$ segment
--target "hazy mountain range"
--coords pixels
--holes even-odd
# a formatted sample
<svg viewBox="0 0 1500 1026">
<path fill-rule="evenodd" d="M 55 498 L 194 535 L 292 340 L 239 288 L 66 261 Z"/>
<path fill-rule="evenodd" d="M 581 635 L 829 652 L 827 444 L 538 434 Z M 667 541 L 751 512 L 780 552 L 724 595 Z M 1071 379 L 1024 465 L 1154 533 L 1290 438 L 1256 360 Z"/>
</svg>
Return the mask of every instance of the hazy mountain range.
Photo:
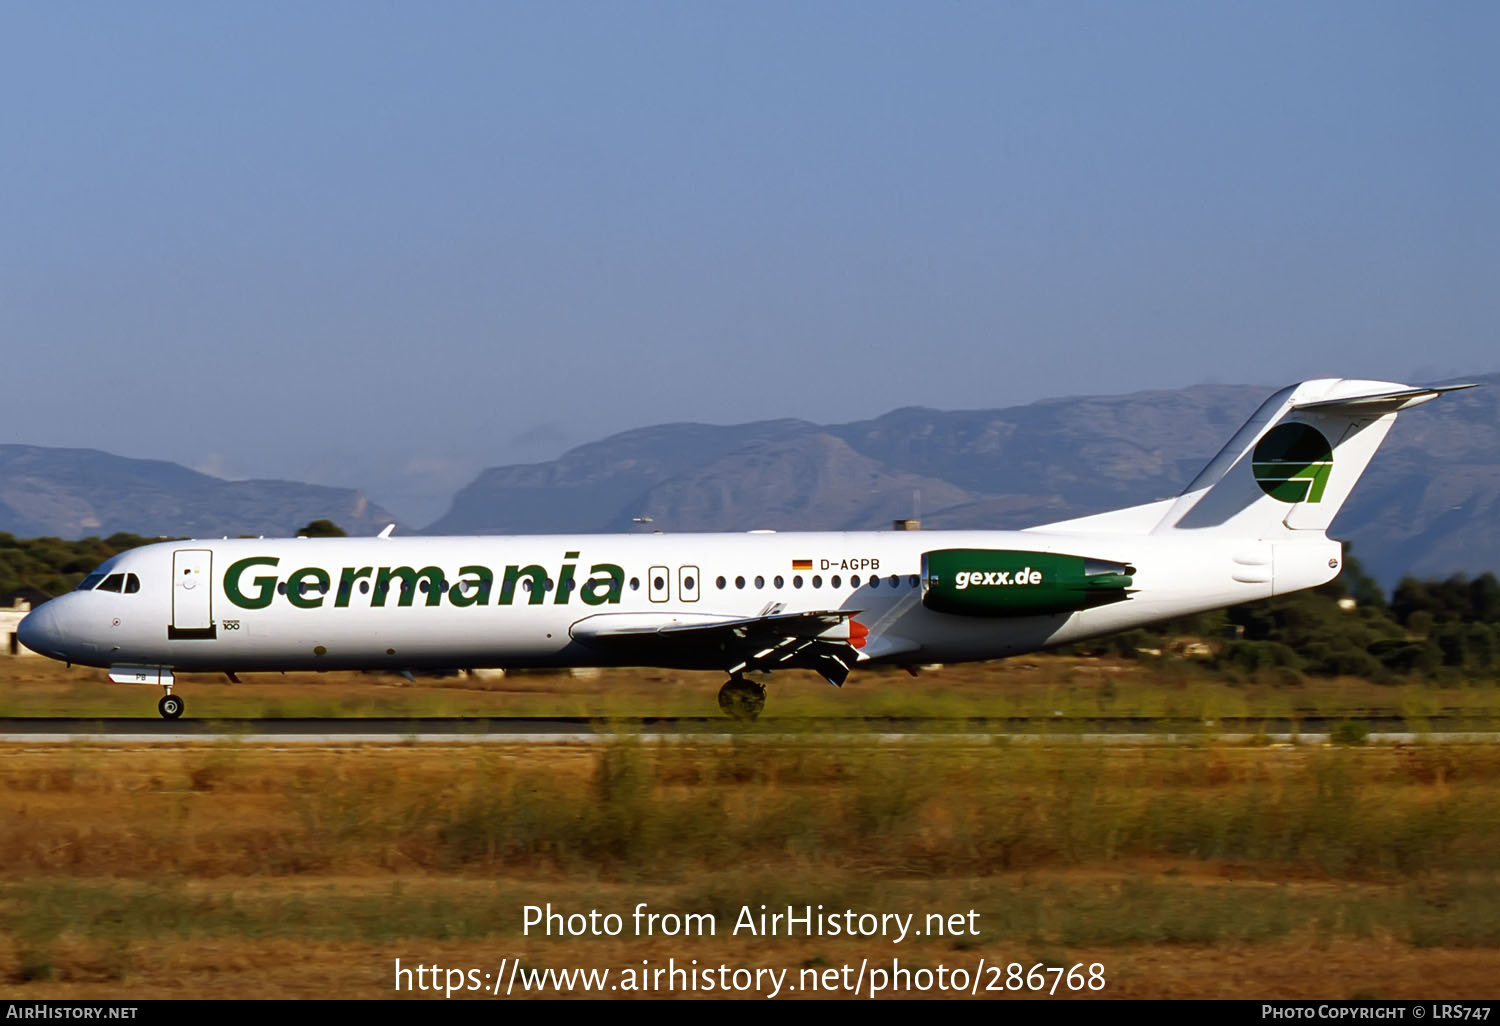
<svg viewBox="0 0 1500 1026">
<path fill-rule="evenodd" d="M 670 531 L 881 528 L 919 512 L 925 527 L 1021 527 L 1176 495 L 1272 390 L 1269 386 L 1209 386 L 1123 395 L 1053 399 L 1007 409 L 949 412 L 920 408 L 899 409 L 872 420 L 834 426 L 786 419 L 729 426 L 670 424 L 630 431 L 575 448 L 551 462 L 489 468 L 454 496 L 451 507 L 426 533 L 612 532 L 633 529 L 632 518 L 650 516 L 653 528 Z M 0 529 L 19 535 L 79 536 L 125 530 L 154 535 L 287 534 L 314 517 L 330 517 L 353 533 L 372 533 L 395 518 L 356 491 L 279 481 L 225 481 L 166 462 L 126 459 L 94 451 L 0 445 Z M 1428 576 L 1500 570 L 1500 374 L 1469 378 L 1491 386 L 1450 395 L 1402 417 L 1334 525 L 1332 534 L 1354 543 L 1356 555 L 1387 587 L 1405 573 Z"/>
<path fill-rule="evenodd" d="M 312 519 L 328 517 L 355 534 L 373 533 L 396 519 L 357 491 L 278 480 L 226 481 L 170 462 L 124 458 L 96 450 L 0 445 L 0 530 L 19 536 L 52 536 L 68 538 L 109 535 L 121 531 L 151 536 L 223 537 L 241 535 L 288 535 Z"/>
</svg>

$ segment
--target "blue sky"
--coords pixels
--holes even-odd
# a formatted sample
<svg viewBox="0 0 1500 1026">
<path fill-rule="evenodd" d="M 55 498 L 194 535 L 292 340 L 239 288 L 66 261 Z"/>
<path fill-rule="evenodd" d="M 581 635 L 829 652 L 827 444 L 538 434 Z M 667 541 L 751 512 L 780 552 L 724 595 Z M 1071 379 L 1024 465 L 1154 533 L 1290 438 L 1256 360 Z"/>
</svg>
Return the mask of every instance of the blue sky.
<svg viewBox="0 0 1500 1026">
<path fill-rule="evenodd" d="M 1314 375 L 1431 378 L 1495 371 L 1500 308 L 1500 4 L 1470 3 L 375 3 L 0 3 L 0 360 L 6 442 L 86 447 L 180 462 L 229 477 L 276 476 L 361 487 L 410 523 L 426 524 L 481 466 L 540 460 L 617 430 L 667 421 L 856 420 L 906 405 L 970 408 L 1215 381 L 1279 384 Z"/>
</svg>

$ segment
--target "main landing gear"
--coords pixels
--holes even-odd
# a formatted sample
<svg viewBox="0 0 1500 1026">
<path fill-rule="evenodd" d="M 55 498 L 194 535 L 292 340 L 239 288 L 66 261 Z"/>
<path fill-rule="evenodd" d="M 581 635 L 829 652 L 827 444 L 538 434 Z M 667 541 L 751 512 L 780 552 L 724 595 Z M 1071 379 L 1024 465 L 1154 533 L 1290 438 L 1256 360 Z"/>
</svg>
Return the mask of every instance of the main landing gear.
<svg viewBox="0 0 1500 1026">
<path fill-rule="evenodd" d="M 765 703 L 765 685 L 744 679 L 741 675 L 734 675 L 722 686 L 718 694 L 718 703 L 721 710 L 730 717 L 741 720 L 753 720 L 760 714 Z"/>
</svg>

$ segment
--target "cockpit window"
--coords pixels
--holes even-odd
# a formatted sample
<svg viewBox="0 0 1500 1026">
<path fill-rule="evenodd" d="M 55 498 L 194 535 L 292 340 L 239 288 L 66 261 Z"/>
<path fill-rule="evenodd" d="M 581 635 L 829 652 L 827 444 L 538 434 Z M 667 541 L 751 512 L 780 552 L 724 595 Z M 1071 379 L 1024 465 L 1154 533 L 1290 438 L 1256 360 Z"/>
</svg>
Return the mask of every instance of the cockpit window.
<svg viewBox="0 0 1500 1026">
<path fill-rule="evenodd" d="M 116 593 L 135 594 L 140 591 L 141 585 L 139 577 L 133 573 L 116 573 L 110 574 L 97 573 L 89 575 L 79 586 L 77 590 L 93 590 Z"/>
</svg>

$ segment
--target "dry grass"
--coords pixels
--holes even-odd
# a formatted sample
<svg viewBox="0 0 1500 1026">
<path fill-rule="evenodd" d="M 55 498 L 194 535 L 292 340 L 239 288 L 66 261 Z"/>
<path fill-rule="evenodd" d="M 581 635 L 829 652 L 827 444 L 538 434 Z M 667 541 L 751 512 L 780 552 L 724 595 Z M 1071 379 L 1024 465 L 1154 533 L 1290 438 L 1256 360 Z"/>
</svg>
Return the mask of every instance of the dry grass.
<svg viewBox="0 0 1500 1026">
<path fill-rule="evenodd" d="M 803 673 L 778 674 L 770 686 L 774 733 L 810 732 L 779 744 L 751 734 L 730 745 L 616 739 L 599 745 L 356 745 L 278 750 L 230 742 L 134 749 L 106 744 L 8 745 L 0 762 L 0 997 L 391 997 L 394 959 L 482 969 L 518 956 L 529 965 L 623 967 L 675 957 L 716 964 L 821 968 L 895 955 L 911 966 L 1103 961 L 1114 997 L 1492 997 L 1500 926 L 1500 746 L 1305 748 L 1010 746 L 954 738 L 910 745 L 828 742 L 795 717 L 906 715 L 1053 716 L 1066 721 L 1098 716 L 1209 717 L 1388 711 L 1417 716 L 1453 706 L 1483 717 L 1499 703 L 1494 689 L 1388 688 L 1350 680 L 1292 686 L 1214 683 L 1184 664 L 1048 657 L 906 674 L 860 673 L 840 692 Z M 618 669 L 588 679 L 555 674 L 404 680 L 352 674 L 185 678 L 182 688 L 194 716 L 431 715 L 712 716 L 719 675 Z M 742 904 L 911 912 L 980 912 L 981 936 L 889 942 L 839 938 L 545 938 L 520 932 L 524 904 L 627 913 L 643 900 L 655 909 L 714 913 L 726 928 Z M 156 690 L 108 685 L 101 674 L 33 659 L 0 659 L 0 715 L 155 716 Z"/>
<path fill-rule="evenodd" d="M 890 716 L 1040 716 L 1073 719 L 1132 716 L 1203 719 L 1390 713 L 1419 718 L 1454 709 L 1479 718 L 1500 718 L 1500 689 L 1489 687 L 1384 686 L 1350 678 L 1290 685 L 1271 683 L 1232 684 L 1215 679 L 1193 662 L 1179 659 L 1116 660 L 1040 655 L 997 662 L 950 666 L 924 671 L 914 678 L 893 667 L 858 670 L 843 689 L 834 689 L 808 671 L 784 671 L 769 679 L 768 717 Z M 600 718 L 654 716 L 718 716 L 715 694 L 723 679 L 719 673 L 642 669 L 610 669 L 586 678 L 559 672 L 524 672 L 488 680 L 462 675 L 418 678 L 416 685 L 394 675 L 344 673 L 246 674 L 239 686 L 213 675 L 181 675 L 179 688 L 193 717 L 422 716 L 579 716 Z M 71 668 L 37 657 L 0 657 L 0 716 L 156 717 L 157 688 L 109 684 L 103 670 Z"/>
<path fill-rule="evenodd" d="M 899 746 L 746 740 L 721 746 L 621 738 L 598 745 L 554 746 L 521 752 L 507 746 L 384 748 L 354 746 L 323 751 L 268 752 L 234 743 L 141 752 L 79 746 L 9 754 L 0 773 L 0 865 L 4 873 L 143 874 L 232 875 L 420 871 L 590 873 L 621 877 L 685 878 L 724 863 L 794 858 L 861 867 L 863 874 L 983 875 L 1012 870 L 1159 856 L 1215 860 L 1337 878 L 1500 869 L 1492 839 L 1500 835 L 1500 750 L 1488 747 L 1401 750 L 1057 747 L 945 743 Z"/>
<path fill-rule="evenodd" d="M 534 965 L 626 966 L 643 958 L 694 957 L 740 965 L 829 965 L 897 954 L 912 965 L 1091 960 L 1111 966 L 1115 995 L 1480 997 L 1492 990 L 1495 949 L 1500 946 L 1500 747 L 1305 749 L 1014 747 L 957 743 L 831 745 L 813 737 L 785 743 L 646 744 L 626 738 L 585 746 L 373 746 L 272 750 L 231 743 L 136 750 L 97 745 L 10 747 L 0 765 L 0 995 L 389 996 L 393 958 L 481 967 L 518 954 Z M 822 938 L 768 941 L 724 936 L 742 904 L 910 912 L 978 910 L 981 936 L 889 942 Z M 715 913 L 722 931 L 708 940 L 522 936 L 522 905 L 628 912 L 641 900 L 658 909 Z M 1248 961 L 1257 967 L 1237 984 L 1208 967 Z"/>
</svg>

